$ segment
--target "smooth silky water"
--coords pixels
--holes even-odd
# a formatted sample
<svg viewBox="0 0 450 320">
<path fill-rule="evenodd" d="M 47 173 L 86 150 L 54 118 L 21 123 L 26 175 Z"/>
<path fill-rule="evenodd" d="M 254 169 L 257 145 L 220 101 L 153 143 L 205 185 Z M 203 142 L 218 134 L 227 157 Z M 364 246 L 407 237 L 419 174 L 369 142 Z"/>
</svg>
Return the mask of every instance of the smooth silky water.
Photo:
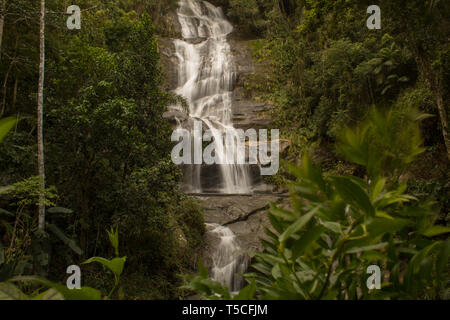
<svg viewBox="0 0 450 320">
<path fill-rule="evenodd" d="M 174 40 L 176 55 L 179 61 L 178 70 L 178 87 L 174 92 L 185 98 L 189 107 L 189 117 L 193 120 L 201 121 L 205 128 L 211 130 L 216 146 L 216 157 L 220 159 L 220 163 L 229 163 L 227 147 L 222 138 L 227 133 L 237 137 L 237 133 L 233 126 L 232 119 L 232 92 L 236 75 L 233 57 L 227 37 L 233 30 L 232 25 L 226 20 L 221 8 L 216 7 L 205 1 L 181 0 L 177 11 L 178 19 L 182 29 L 182 40 Z M 242 253 L 236 237 L 229 228 L 214 224 L 207 224 L 207 229 L 210 234 L 219 239 L 219 243 L 212 256 L 211 277 L 226 286 L 232 291 L 237 291 L 243 287 L 243 278 L 236 275 L 246 272 L 247 265 L 246 255 Z M 218 164 L 220 173 L 214 187 L 217 192 L 225 194 L 245 194 L 251 192 L 251 179 L 249 166 L 238 164 Z M 202 181 L 202 170 L 206 170 L 204 165 L 184 165 L 185 184 L 189 193 L 205 193 Z M 181 106 L 174 107 L 182 109 Z"/>
</svg>

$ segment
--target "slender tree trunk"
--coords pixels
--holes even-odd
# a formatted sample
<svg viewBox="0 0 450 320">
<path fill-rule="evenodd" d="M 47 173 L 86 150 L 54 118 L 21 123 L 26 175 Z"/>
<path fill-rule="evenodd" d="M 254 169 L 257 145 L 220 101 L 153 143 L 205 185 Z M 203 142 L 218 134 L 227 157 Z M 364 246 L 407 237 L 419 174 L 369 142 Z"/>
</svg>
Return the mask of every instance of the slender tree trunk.
<svg viewBox="0 0 450 320">
<path fill-rule="evenodd" d="M 44 153 L 43 132 L 43 115 L 44 93 L 45 60 L 45 0 L 41 0 L 40 23 L 40 58 L 39 73 L 38 96 L 37 121 L 38 158 L 38 172 L 40 180 L 39 214 L 38 221 L 38 229 L 43 231 L 45 228 L 45 179 Z"/>
<path fill-rule="evenodd" d="M 442 93 L 439 87 L 435 90 L 434 91 L 433 89 L 436 100 L 440 116 L 442 128 L 442 132 L 447 152 L 447 157 L 450 162 L 450 139 L 448 135 L 448 122 L 446 106 L 445 106 Z"/>
<path fill-rule="evenodd" d="M 6 10 L 6 0 L 0 0 L 1 1 L 1 5 L 0 10 L 1 10 L 0 17 L 0 61 L 1 59 L 1 55 L 2 43 L 4 26 Z"/>
<path fill-rule="evenodd" d="M 84 253 L 87 254 L 88 250 L 88 221 L 89 205 L 88 194 L 84 191 L 81 193 L 83 194 L 81 202 L 81 228 L 80 241 L 80 245 Z"/>
<path fill-rule="evenodd" d="M 17 95 L 18 85 L 19 80 L 18 76 L 16 76 L 14 84 L 13 95 L 12 103 L 11 108 L 11 113 L 14 113 L 16 108 Z"/>
<path fill-rule="evenodd" d="M 9 75 L 13 65 L 14 61 L 12 61 L 9 66 L 7 71 L 6 72 L 3 84 L 2 93 L 2 101 L 1 106 L 0 117 L 2 117 L 6 110 L 6 101 L 7 87 L 7 83 L 9 79 Z"/>
<path fill-rule="evenodd" d="M 448 160 L 450 161 L 450 138 L 448 134 L 448 125 L 447 110 L 446 106 L 444 102 L 442 84 L 442 76 L 439 71 L 433 69 L 429 57 L 423 51 L 419 46 L 417 61 L 419 68 L 420 73 L 428 85 L 431 91 L 435 98 L 438 109 L 441 122 L 443 139 L 446 147 L 447 155 Z"/>
</svg>

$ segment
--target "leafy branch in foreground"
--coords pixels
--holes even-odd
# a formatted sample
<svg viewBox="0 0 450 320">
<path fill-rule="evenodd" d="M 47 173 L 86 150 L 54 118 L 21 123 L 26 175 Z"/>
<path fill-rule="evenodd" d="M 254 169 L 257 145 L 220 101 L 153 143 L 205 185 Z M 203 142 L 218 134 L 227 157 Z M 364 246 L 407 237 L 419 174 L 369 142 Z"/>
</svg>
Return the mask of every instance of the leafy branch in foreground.
<svg viewBox="0 0 450 320">
<path fill-rule="evenodd" d="M 402 149 L 404 153 L 397 156 L 390 154 L 392 145 L 400 145 L 406 134 L 377 135 L 378 130 L 387 124 L 391 118 L 377 114 L 374 118 L 354 129 L 347 129 L 347 140 L 341 141 L 339 148 L 348 159 L 366 159 L 357 163 L 365 166 L 368 176 L 364 179 L 354 176 L 326 176 L 320 167 L 312 161 L 311 157 L 305 154 L 300 167 L 290 165 L 289 170 L 297 179 L 290 184 L 291 201 L 289 210 L 272 204 L 269 215 L 271 228 L 266 228 L 266 239 L 261 240 L 264 248 L 263 252 L 256 253 L 249 273 L 244 276 L 251 283 L 241 291 L 253 293 L 246 298 L 267 299 L 379 299 L 448 298 L 450 241 L 446 236 L 450 231 L 449 227 L 435 224 L 437 216 L 432 203 L 420 201 L 406 192 L 406 184 L 400 183 L 397 175 L 391 173 L 384 177 L 385 168 L 373 164 L 378 159 L 385 161 L 390 157 L 399 160 L 391 162 L 402 168 L 420 152 L 420 140 L 416 136 L 411 144 Z M 207 272 L 203 271 L 198 277 L 191 278 L 189 287 L 209 299 L 228 299 L 232 296 L 222 287 L 207 279 Z M 382 290 L 369 290 L 366 284 L 368 276 L 366 267 L 376 264 L 382 269 Z M 419 120 L 424 117 L 418 116 L 406 123 L 409 132 L 417 132 Z M 365 152 L 373 146 L 371 157 L 377 155 L 377 159 L 367 159 Z M 395 130 L 405 130 L 404 126 Z"/>
<path fill-rule="evenodd" d="M 200 260 L 199 267 L 199 276 L 185 275 L 184 278 L 188 283 L 180 288 L 195 291 L 201 294 L 205 298 L 211 300 L 217 300 L 221 299 L 232 300 L 249 300 L 254 299 L 256 290 L 256 285 L 255 281 L 251 281 L 250 284 L 240 291 L 237 295 L 231 295 L 227 288 L 220 283 L 209 278 L 208 270 L 204 267 Z"/>
<path fill-rule="evenodd" d="M 114 275 L 114 285 L 107 297 L 109 299 L 117 288 L 119 287 L 119 298 L 122 295 L 120 287 L 120 277 L 123 271 L 126 260 L 126 256 L 122 257 L 119 257 L 119 252 L 118 247 L 119 243 L 118 234 L 118 228 L 115 229 L 111 228 L 111 230 L 107 231 L 110 242 L 114 249 L 116 257 L 110 260 L 100 257 L 93 257 L 83 262 L 82 264 L 88 264 L 94 262 L 99 263 L 111 271 Z"/>
<path fill-rule="evenodd" d="M 79 289 L 68 289 L 65 285 L 53 282 L 37 276 L 16 276 L 4 282 L 0 282 L 0 300 L 102 300 L 102 295 L 99 290 L 86 286 L 84 286 Z M 119 257 L 118 244 L 119 244 L 118 233 L 118 228 L 107 231 L 110 242 L 115 251 L 116 257 L 110 260 L 99 257 L 93 257 L 83 262 L 84 265 L 93 262 L 98 262 L 113 272 L 115 281 L 113 287 L 109 293 L 104 299 L 109 299 L 117 288 L 120 286 L 120 277 L 124 268 L 126 257 Z M 22 291 L 21 287 L 14 283 L 29 284 L 33 286 L 40 286 L 32 292 L 28 294 Z M 0 246 L 0 265 L 2 262 L 3 253 Z M 119 288 L 119 297 L 121 297 L 121 291 Z"/>
</svg>

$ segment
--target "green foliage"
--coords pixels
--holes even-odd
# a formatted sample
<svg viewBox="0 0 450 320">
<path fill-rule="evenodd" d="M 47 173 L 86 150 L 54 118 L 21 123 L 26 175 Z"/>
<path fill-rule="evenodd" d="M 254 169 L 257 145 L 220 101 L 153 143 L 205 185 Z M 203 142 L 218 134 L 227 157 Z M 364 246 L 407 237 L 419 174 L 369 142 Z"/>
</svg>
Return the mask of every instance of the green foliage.
<svg viewBox="0 0 450 320">
<path fill-rule="evenodd" d="M 115 251 L 115 255 L 118 256 L 119 256 L 119 248 L 118 250 L 119 244 L 119 240 L 118 227 L 116 227 L 116 229 L 111 228 L 111 230 L 109 231 L 107 231 L 108 237 L 111 244 Z"/>
<path fill-rule="evenodd" d="M 448 27 L 443 18 L 450 9 L 449 5 L 439 2 L 433 9 L 423 1 L 396 1 L 384 7 L 382 31 L 370 31 L 364 26 L 367 18 L 366 9 L 371 3 L 364 1 L 262 1 L 249 7 L 262 12 L 254 17 L 262 17 L 269 28 L 260 35 L 265 38 L 256 41 L 266 44 L 253 52 L 256 59 L 265 61 L 265 69 L 251 81 L 266 78 L 267 85 L 260 88 L 254 87 L 251 91 L 260 91 L 265 98 L 278 106 L 274 114 L 278 126 L 288 129 L 296 128 L 299 134 L 308 136 L 309 140 L 334 139 L 336 131 L 344 124 L 363 119 L 371 105 L 387 106 L 392 104 L 405 88 L 419 87 L 424 79 L 417 78 L 419 74 L 424 75 L 423 68 L 419 62 L 424 59 L 434 66 L 428 75 L 449 78 L 444 64 L 448 62 L 448 46 L 442 34 L 448 33 Z M 234 10 L 229 0 L 230 11 L 246 17 L 246 9 Z M 442 80 L 442 91 L 448 97 L 448 81 Z M 425 112 L 437 113 L 435 97 L 431 107 Z M 252 24 L 253 19 L 248 19 L 238 25 Z M 247 0 L 242 6 L 252 2 Z"/>
<path fill-rule="evenodd" d="M 343 131 L 338 139 L 338 150 L 347 160 L 365 167 L 370 177 L 375 178 L 381 175 L 387 175 L 388 173 L 400 175 L 404 170 L 417 156 L 425 151 L 418 123 L 430 116 L 421 113 L 414 109 L 408 108 L 401 109 L 397 108 L 393 108 L 384 113 L 375 109 L 371 110 L 368 119 L 353 129 L 348 128 Z"/>
<path fill-rule="evenodd" d="M 83 252 L 81 248 L 77 245 L 76 241 L 66 236 L 63 231 L 54 224 L 51 224 L 47 223 L 46 226 L 47 230 L 54 234 L 57 237 L 67 246 L 75 252 L 76 254 L 81 255 Z M 47 212 L 51 212 L 50 210 Z"/>
<path fill-rule="evenodd" d="M 50 281 L 38 276 L 17 276 L 6 280 L 6 282 L 0 282 L 0 300 L 98 300 L 103 299 L 99 290 L 86 286 L 84 286 L 79 289 L 69 289 L 64 285 Z M 107 231 L 112 247 L 115 249 L 116 257 L 110 260 L 99 257 L 92 257 L 81 264 L 88 264 L 94 262 L 98 262 L 112 272 L 114 276 L 114 285 L 111 291 L 105 299 L 109 299 L 120 284 L 120 279 L 125 265 L 126 257 L 118 257 L 118 244 L 119 242 L 118 229 L 111 228 L 111 231 Z M 29 283 L 33 285 L 38 285 L 43 286 L 36 289 L 30 294 L 25 293 L 13 282 L 19 282 L 23 284 Z M 121 290 L 119 290 L 119 297 L 121 297 Z M 44 287 L 49 289 L 44 291 Z M 0 246 L 0 254 L 2 249 Z"/>
<path fill-rule="evenodd" d="M 448 179 L 443 138 L 441 116 L 437 107 L 440 95 L 444 106 L 449 96 L 449 47 L 444 35 L 450 33 L 445 17 L 449 15 L 450 6 L 444 1 L 395 1 L 383 6 L 382 29 L 378 31 L 368 30 L 366 26 L 368 1 L 324 1 L 308 0 L 304 1 L 257 1 L 258 5 L 252 8 L 260 11 L 254 17 L 263 19 L 268 28 L 254 34 L 260 38 L 250 42 L 253 49 L 253 56 L 257 63 L 256 72 L 245 79 L 244 88 L 247 96 L 276 106 L 272 113 L 273 126 L 279 128 L 283 139 L 290 141 L 290 146 L 283 158 L 294 162 L 308 146 L 322 162 L 326 171 L 353 173 L 361 177 L 360 167 L 340 162 L 342 154 L 336 154 L 331 147 L 340 138 L 341 128 L 348 125 L 353 127 L 374 117 L 372 110 L 374 106 L 381 110 L 390 110 L 386 115 L 394 122 L 414 122 L 413 116 L 407 113 L 411 108 L 415 114 L 426 113 L 435 116 L 423 122 L 420 129 L 425 143 L 415 151 L 430 151 L 414 164 L 402 155 L 409 148 L 420 145 L 416 132 L 405 130 L 402 137 L 395 137 L 397 124 L 393 123 L 384 131 L 380 128 L 384 142 L 374 147 L 386 146 L 392 154 L 378 163 L 377 156 L 368 155 L 372 162 L 369 172 L 383 170 L 395 175 L 402 174 L 404 178 L 419 175 L 424 182 L 445 184 Z M 290 175 L 282 168 L 276 177 L 271 177 L 269 181 L 280 186 Z M 402 163 L 397 173 L 391 170 L 389 160 Z M 234 18 L 242 27 L 253 23 L 252 19 L 240 22 Z M 231 1 L 217 1 L 221 6 L 224 2 L 231 8 Z M 242 18 L 247 14 L 245 10 L 241 10 Z M 240 10 L 234 10 L 236 15 L 240 15 Z M 446 215 L 446 206 L 441 211 Z M 420 172 L 430 172 L 422 176 Z M 408 141 L 409 133 L 413 139 Z M 387 139 L 393 139 L 392 145 Z M 379 150 L 370 150 L 378 154 Z"/>
<path fill-rule="evenodd" d="M 69 216 L 72 212 L 71 210 L 59 207 L 49 208 L 47 216 L 46 229 L 49 233 L 37 230 L 38 224 L 37 220 L 36 209 L 39 204 L 39 191 L 40 189 L 38 177 L 33 177 L 17 183 L 5 188 L 1 195 L 8 198 L 8 206 L 0 210 L 0 229 L 3 233 L 2 240 L 9 245 L 5 247 L 0 243 L 3 259 L 0 259 L 0 280 L 8 279 L 14 276 L 34 273 L 41 275 L 47 274 L 51 259 L 52 242 L 57 239 L 63 243 L 74 252 L 79 255 L 82 255 L 82 250 L 73 239 L 66 234 L 58 225 L 60 219 Z M 46 206 L 54 206 L 54 202 L 57 198 L 56 188 L 52 187 L 48 187 L 45 191 L 46 198 L 45 203 Z"/>
<path fill-rule="evenodd" d="M 185 275 L 184 278 L 187 282 L 187 284 L 181 287 L 184 289 L 191 290 L 200 294 L 205 298 L 209 300 L 218 300 L 222 299 L 229 300 L 250 300 L 255 297 L 256 289 L 256 285 L 255 281 L 251 281 L 249 285 L 244 288 L 237 294 L 233 296 L 229 293 L 228 289 L 226 288 L 218 282 L 214 281 L 209 278 L 208 271 L 202 264 L 200 260 L 199 267 L 199 275 L 195 276 L 189 275 Z"/>
<path fill-rule="evenodd" d="M 65 286 L 61 284 L 52 282 L 40 277 L 32 276 L 21 276 L 11 279 L 9 282 L 1 283 L 5 288 L 5 292 L 6 294 L 11 291 L 15 292 L 15 296 L 10 296 L 11 300 L 17 300 L 20 296 L 20 300 L 101 300 L 101 294 L 98 290 L 88 287 L 82 287 L 79 289 L 70 290 Z M 21 292 L 19 288 L 10 282 L 16 282 L 36 284 L 41 285 L 45 288 L 50 288 L 44 291 L 44 289 L 40 288 L 28 296 L 25 293 Z"/>
<path fill-rule="evenodd" d="M 229 4 L 229 9 L 227 11 L 228 16 L 241 28 L 241 32 L 245 34 L 256 34 L 260 33 L 266 29 L 268 21 L 265 18 L 264 10 L 267 6 L 267 1 L 261 0 L 230 0 L 228 6 Z"/>
<path fill-rule="evenodd" d="M 448 264 L 450 241 L 447 236 L 450 231 L 449 227 L 436 224 L 437 214 L 429 203 L 420 201 L 406 192 L 406 186 L 391 174 L 389 179 L 381 174 L 389 171 L 379 171 L 366 180 L 353 176 L 324 175 L 322 169 L 305 153 L 300 166 L 290 165 L 290 173 L 297 179 L 290 183 L 290 209 L 272 204 L 268 215 L 272 227 L 266 230 L 267 237 L 262 241 L 264 252 L 256 253 L 249 273 L 245 276 L 251 283 L 244 291 L 251 291 L 256 284 L 254 297 L 260 299 L 388 299 L 447 298 Z M 230 299 L 229 293 L 217 284 L 208 280 L 204 269 L 198 277 L 191 277 L 189 287 L 209 298 L 213 298 Z M 368 265 L 379 265 L 382 271 L 382 290 L 368 290 L 366 285 Z M 359 160 L 367 156 L 368 148 L 361 148 L 359 143 L 345 142 L 345 153 L 350 155 L 361 165 L 369 166 L 371 164 Z M 391 120 L 378 114 L 368 125 L 379 125 L 387 130 Z M 360 141 L 367 134 L 358 127 L 352 133 L 352 141 Z M 416 148 L 407 148 L 404 157 L 409 160 L 417 156 Z M 411 129 L 411 123 L 403 123 L 396 128 L 400 134 Z M 380 153 L 381 160 L 391 151 L 387 147 L 385 153 Z M 393 165 L 403 166 L 403 161 L 392 161 Z M 393 172 L 399 168 L 389 167 Z"/>
<path fill-rule="evenodd" d="M 4 139 L 8 132 L 14 127 L 18 120 L 12 117 L 8 117 L 0 120 L 0 142 Z"/>
<path fill-rule="evenodd" d="M 1 194 L 12 197 L 16 202 L 11 202 L 10 205 L 20 207 L 35 206 L 39 206 L 40 186 L 40 181 L 38 176 L 34 176 L 23 181 L 18 182 L 7 188 Z M 55 206 L 55 204 L 51 201 L 57 199 L 57 192 L 55 187 L 51 186 L 46 188 L 45 193 L 45 200 L 44 204 L 47 206 Z"/>
<path fill-rule="evenodd" d="M 115 251 L 116 257 L 110 260 L 100 257 L 92 257 L 83 262 L 82 264 L 88 264 L 94 262 L 99 263 L 108 269 L 113 273 L 114 277 L 114 285 L 107 297 L 110 298 L 114 292 L 120 285 L 120 278 L 122 274 L 125 264 L 127 256 L 119 257 L 119 252 L 118 247 L 119 243 L 118 228 L 115 229 L 111 228 L 111 231 L 107 231 L 108 236 L 111 244 Z M 119 296 L 122 291 L 119 287 Z"/>
<path fill-rule="evenodd" d="M 178 186 L 180 175 L 178 168 L 170 162 L 170 124 L 161 117 L 175 97 L 161 89 L 162 85 L 157 35 L 176 36 L 173 11 L 177 5 L 175 0 L 116 1 L 96 0 L 82 0 L 78 5 L 84 9 L 81 30 L 68 32 L 65 26 L 67 17 L 56 12 L 65 12 L 68 3 L 58 0 L 47 3 L 46 52 L 45 124 L 46 184 L 57 188 L 58 198 L 53 187 L 48 189 L 45 205 L 71 208 L 74 212 L 48 211 L 47 231 L 58 238 L 34 234 L 37 201 L 34 176 L 36 172 L 36 140 L 35 97 L 39 44 L 33 18 L 19 23 L 11 17 L 32 16 L 39 11 L 38 4 L 20 0 L 13 0 L 9 6 L 2 45 L 0 73 L 4 90 L 1 94 L 4 99 L 1 108 L 6 116 L 23 119 L 12 134 L 0 144 L 1 185 L 15 185 L 0 197 L 1 206 L 12 214 L 0 228 L 6 235 L 2 240 L 14 244 L 4 248 L 10 275 L 34 274 L 37 265 L 34 260 L 44 264 L 42 275 L 51 274 L 57 279 L 62 277 L 61 266 L 72 262 L 81 253 L 86 257 L 93 255 L 107 256 L 111 248 L 104 245 L 107 236 L 100 233 L 104 225 L 117 225 L 124 233 L 121 242 L 121 250 L 128 258 L 124 277 L 138 273 L 158 280 L 155 287 L 163 287 L 161 296 L 173 298 L 177 295 L 177 273 L 192 266 L 192 253 L 200 242 L 204 227 L 201 214 L 193 202 L 182 195 Z M 96 282 L 97 278 L 89 279 L 89 266 L 86 280 Z M 42 254 L 51 248 L 52 254 Z"/>
</svg>

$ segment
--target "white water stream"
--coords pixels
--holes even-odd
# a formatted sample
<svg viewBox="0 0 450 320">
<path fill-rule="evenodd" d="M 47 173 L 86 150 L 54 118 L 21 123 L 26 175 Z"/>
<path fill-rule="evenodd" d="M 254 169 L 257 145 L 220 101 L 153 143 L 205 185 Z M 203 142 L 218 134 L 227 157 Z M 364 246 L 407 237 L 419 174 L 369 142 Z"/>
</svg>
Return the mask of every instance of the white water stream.
<svg viewBox="0 0 450 320">
<path fill-rule="evenodd" d="M 234 234 L 229 228 L 216 224 L 207 224 L 207 231 L 220 239 L 220 241 L 215 251 L 212 256 L 213 265 L 212 267 L 210 276 L 215 280 L 223 284 L 232 292 L 238 291 L 243 287 L 244 281 L 243 277 L 238 275 L 245 274 L 247 267 L 247 258 L 241 251 L 241 249 Z"/>
<path fill-rule="evenodd" d="M 182 34 L 183 40 L 175 40 L 176 55 L 179 61 L 178 78 L 178 88 L 174 91 L 185 98 L 188 103 L 190 118 L 201 121 L 206 129 L 210 129 L 216 145 L 216 156 L 220 159 L 220 163 L 230 163 L 228 158 L 230 154 L 226 144 L 223 139 L 226 133 L 238 136 L 232 124 L 232 93 L 235 77 L 235 67 L 233 61 L 233 57 L 227 38 L 234 28 L 225 18 L 222 10 L 205 1 L 195 0 L 183 0 L 179 2 L 178 18 L 182 28 Z M 208 233 L 219 239 L 219 243 L 212 255 L 211 277 L 226 286 L 232 291 L 238 291 L 243 286 L 243 278 L 235 275 L 244 273 L 247 267 L 245 255 L 242 254 L 236 238 L 232 231 L 226 227 L 214 224 L 207 224 Z M 234 164 L 220 164 L 220 177 L 217 182 L 217 189 L 222 193 L 250 193 L 251 180 L 248 165 Z M 189 191 L 195 193 L 203 192 L 201 177 L 203 165 L 189 165 L 185 168 L 187 172 Z"/>
<path fill-rule="evenodd" d="M 182 28 L 182 34 L 183 40 L 175 40 L 176 54 L 179 60 L 178 75 L 178 88 L 174 91 L 188 101 L 190 118 L 201 121 L 206 129 L 210 129 L 214 139 L 216 156 L 219 160 L 220 176 L 218 180 L 216 189 L 223 194 L 250 193 L 251 181 L 248 165 L 236 164 L 232 159 L 241 156 L 234 153 L 243 151 L 238 149 L 231 153 L 223 138 L 228 134 L 234 137 L 239 137 L 232 123 L 232 93 L 235 77 L 235 68 L 231 51 L 227 36 L 233 31 L 233 27 L 225 18 L 222 10 L 205 1 L 195 0 L 183 0 L 179 2 L 178 18 Z M 187 172 L 189 191 L 195 193 L 203 192 L 201 177 L 204 166 L 200 165 L 187 165 Z"/>
</svg>

